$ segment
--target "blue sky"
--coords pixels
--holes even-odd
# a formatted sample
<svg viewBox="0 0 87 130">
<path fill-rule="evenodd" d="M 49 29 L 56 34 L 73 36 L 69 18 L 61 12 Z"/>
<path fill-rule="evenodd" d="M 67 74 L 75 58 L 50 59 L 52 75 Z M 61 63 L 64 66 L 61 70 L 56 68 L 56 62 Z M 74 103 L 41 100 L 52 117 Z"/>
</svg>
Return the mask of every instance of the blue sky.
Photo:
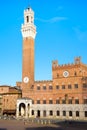
<svg viewBox="0 0 87 130">
<path fill-rule="evenodd" d="M 21 29 L 21 25 L 24 21 L 23 17 L 23 13 L 24 9 L 28 7 L 30 5 L 33 10 L 34 10 L 35 14 L 35 24 L 37 28 L 37 33 L 35 41 L 35 80 L 48 80 L 52 79 L 52 61 L 57 59 L 59 64 L 64 64 L 73 63 L 76 56 L 81 56 L 82 58 L 82 62 L 86 64 L 87 64 L 87 53 L 86 55 L 87 49 L 87 0 L 14 0 L 16 1 L 9 0 L 2 0 L 4 1 L 0 1 L 0 85 L 5 85 L 3 84 L 14 86 L 16 82 L 17 81 L 21 81 L 22 77 L 22 40 Z"/>
</svg>

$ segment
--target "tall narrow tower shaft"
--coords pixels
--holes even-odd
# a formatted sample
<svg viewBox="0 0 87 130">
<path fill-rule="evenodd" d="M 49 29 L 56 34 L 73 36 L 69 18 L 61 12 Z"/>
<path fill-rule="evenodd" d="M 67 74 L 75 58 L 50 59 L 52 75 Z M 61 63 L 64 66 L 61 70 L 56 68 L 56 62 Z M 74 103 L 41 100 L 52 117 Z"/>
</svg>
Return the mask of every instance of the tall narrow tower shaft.
<svg viewBox="0 0 87 130">
<path fill-rule="evenodd" d="M 27 90 L 30 86 L 31 85 L 33 84 L 34 80 L 34 41 L 36 34 L 36 28 L 34 24 L 34 13 L 32 9 L 30 8 L 26 8 L 28 9 L 24 10 L 24 23 L 21 28 L 23 39 L 23 56 L 22 63 L 23 61 L 22 66 L 22 88 L 24 91 L 28 91 Z"/>
</svg>

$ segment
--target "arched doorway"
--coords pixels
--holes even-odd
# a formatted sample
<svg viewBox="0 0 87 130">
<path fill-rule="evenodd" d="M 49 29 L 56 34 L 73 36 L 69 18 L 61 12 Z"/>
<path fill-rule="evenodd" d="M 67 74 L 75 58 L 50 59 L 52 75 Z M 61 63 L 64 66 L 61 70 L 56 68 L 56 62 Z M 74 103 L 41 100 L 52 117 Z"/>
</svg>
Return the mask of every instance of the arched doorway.
<svg viewBox="0 0 87 130">
<path fill-rule="evenodd" d="M 21 103 L 19 106 L 19 116 L 25 116 L 26 111 L 26 107 L 24 103 Z"/>
<path fill-rule="evenodd" d="M 69 111 L 69 116 L 72 117 L 72 111 Z"/>
<path fill-rule="evenodd" d="M 37 110 L 37 117 L 40 117 L 40 110 Z"/>
</svg>

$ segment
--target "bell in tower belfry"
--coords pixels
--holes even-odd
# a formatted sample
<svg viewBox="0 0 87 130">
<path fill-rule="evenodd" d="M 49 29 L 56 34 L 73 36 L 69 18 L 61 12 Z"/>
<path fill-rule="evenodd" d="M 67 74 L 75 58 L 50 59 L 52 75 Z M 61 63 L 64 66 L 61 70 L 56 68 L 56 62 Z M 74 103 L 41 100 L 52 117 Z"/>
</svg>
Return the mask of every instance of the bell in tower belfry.
<svg viewBox="0 0 87 130">
<path fill-rule="evenodd" d="M 28 88 L 33 84 L 34 80 L 34 41 L 36 34 L 36 26 L 34 24 L 34 11 L 30 8 L 26 8 L 28 9 L 24 10 L 24 24 L 22 24 L 21 30 L 23 38 L 23 47 L 22 51 L 23 49 L 22 62 L 22 89 L 26 90 L 27 91 L 26 89 Z"/>
</svg>

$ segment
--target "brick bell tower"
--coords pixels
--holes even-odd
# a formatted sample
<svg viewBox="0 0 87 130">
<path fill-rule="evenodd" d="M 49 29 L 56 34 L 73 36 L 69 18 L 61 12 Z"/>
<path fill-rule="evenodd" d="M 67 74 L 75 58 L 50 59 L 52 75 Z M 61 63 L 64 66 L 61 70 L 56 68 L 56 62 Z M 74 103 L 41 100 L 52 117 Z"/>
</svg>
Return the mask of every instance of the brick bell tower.
<svg viewBox="0 0 87 130">
<path fill-rule="evenodd" d="M 30 88 L 34 83 L 34 41 L 36 34 L 36 26 L 34 24 L 34 13 L 33 11 L 30 7 L 25 10 L 24 11 L 24 24 L 22 24 L 21 30 L 23 38 L 23 49 L 22 64 L 22 97 L 29 97 L 29 92 Z"/>
</svg>

